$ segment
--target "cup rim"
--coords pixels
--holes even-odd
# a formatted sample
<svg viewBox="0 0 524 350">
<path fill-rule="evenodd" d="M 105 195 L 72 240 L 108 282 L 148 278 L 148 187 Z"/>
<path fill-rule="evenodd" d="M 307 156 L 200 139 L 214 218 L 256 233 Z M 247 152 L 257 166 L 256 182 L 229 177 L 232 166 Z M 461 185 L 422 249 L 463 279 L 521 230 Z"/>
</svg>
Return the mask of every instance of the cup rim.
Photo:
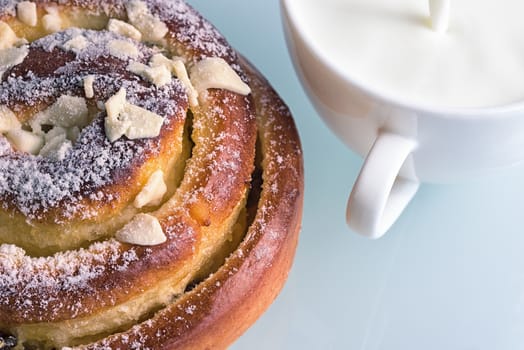
<svg viewBox="0 0 524 350">
<path fill-rule="evenodd" d="M 402 108 L 442 117 L 454 116 L 472 119 L 496 117 L 500 115 L 524 110 L 524 100 L 508 103 L 497 105 L 481 107 L 459 107 L 439 106 L 410 101 L 405 98 L 392 96 L 378 89 L 374 88 L 343 70 L 336 64 L 323 52 L 317 46 L 305 32 L 302 25 L 297 24 L 299 23 L 296 17 L 296 11 L 290 10 L 290 3 L 295 0 L 281 0 L 281 7 L 283 11 L 283 20 L 289 22 L 288 25 L 292 26 L 291 37 L 298 35 L 303 43 L 320 61 L 324 66 L 332 71 L 339 77 L 359 90 L 375 99 L 380 100 L 390 105 Z"/>
</svg>

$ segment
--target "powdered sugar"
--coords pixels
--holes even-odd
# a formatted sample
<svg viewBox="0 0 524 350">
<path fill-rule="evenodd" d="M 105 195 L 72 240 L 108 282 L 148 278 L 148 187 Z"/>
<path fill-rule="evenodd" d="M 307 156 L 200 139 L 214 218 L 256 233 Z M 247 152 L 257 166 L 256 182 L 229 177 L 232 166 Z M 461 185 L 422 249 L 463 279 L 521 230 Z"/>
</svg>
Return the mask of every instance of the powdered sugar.
<svg viewBox="0 0 524 350">
<path fill-rule="evenodd" d="M 119 243 L 113 240 L 107 242 L 94 244 L 88 249 L 82 249 L 75 251 L 59 253 L 51 257 L 33 258 L 27 256 L 23 250 L 12 245 L 0 245 L 0 303 L 16 303 L 10 306 L 22 310 L 26 309 L 32 312 L 45 309 L 47 313 L 51 313 L 62 303 L 53 296 L 63 292 L 84 293 L 93 292 L 93 285 L 89 282 L 112 270 L 125 269 L 129 264 L 138 259 L 135 250 L 121 252 Z M 82 311 L 82 304 L 80 301 L 69 306 L 73 314 Z M 51 304 L 55 304 L 55 308 L 47 307 Z M 24 290 L 19 290 L 22 285 Z M 38 297 L 45 295 L 45 298 Z"/>
<path fill-rule="evenodd" d="M 58 161 L 12 152 L 0 156 L 0 200 L 4 210 L 17 210 L 30 219 L 43 219 L 53 208 L 62 207 L 61 211 L 52 218 L 57 222 L 79 214 L 87 218 L 97 213 L 86 209 L 85 200 L 105 202 L 114 199 L 105 195 L 104 188 L 128 175 L 126 170 L 143 163 L 146 153 L 151 155 L 158 151 L 159 144 L 157 138 L 134 140 L 121 139 L 111 144 L 106 138 L 103 124 L 104 112 L 100 111 L 94 118 L 93 122 L 82 131 L 75 145 L 62 161 Z M 83 95 L 83 78 L 89 73 L 95 73 L 96 78 L 94 88 L 97 100 L 105 100 L 123 86 L 127 90 L 129 102 L 167 118 L 165 125 L 170 124 L 170 118 L 183 114 L 181 105 L 186 105 L 187 98 L 181 83 L 177 80 L 161 88 L 157 88 L 126 71 L 128 60 L 118 60 L 109 54 L 106 47 L 112 39 L 131 40 L 110 32 L 101 32 L 70 29 L 34 42 L 29 51 L 44 50 L 48 55 L 57 56 L 66 54 L 59 47 L 75 36 L 81 35 L 87 39 L 88 45 L 72 57 L 66 57 L 66 63 L 49 74 L 23 68 L 25 63 L 16 68 L 22 75 L 10 74 L 0 85 L 0 104 L 9 105 L 13 111 L 17 112 L 28 107 L 50 102 L 62 95 Z M 156 51 L 139 43 L 141 59 L 149 59 Z M 108 59 L 112 64 L 112 68 L 107 67 Z M 183 102 L 180 106 L 176 100 Z M 26 60 L 31 60 L 30 54 Z"/>
<path fill-rule="evenodd" d="M 113 32 L 107 31 L 103 31 L 85 30 L 77 28 L 71 28 L 53 35 L 49 35 L 33 43 L 32 46 L 41 48 L 48 52 L 52 51 L 57 47 L 63 48 L 69 41 L 82 36 L 86 41 L 86 45 L 79 49 L 73 50 L 76 54 L 76 62 L 80 63 L 88 61 L 93 61 L 102 57 L 106 57 L 112 54 L 111 52 L 110 43 L 116 41 L 125 42 L 139 47 L 142 51 L 138 51 L 139 58 L 144 56 L 144 54 L 149 54 L 154 50 L 150 48 L 146 48 L 146 46 L 129 38 Z M 133 59 L 136 60 L 135 56 Z"/>
<path fill-rule="evenodd" d="M 215 27 L 201 17 L 198 13 L 182 0 L 145 0 L 152 14 L 159 17 L 167 25 L 170 30 L 166 37 L 171 37 L 181 44 L 179 48 L 185 51 L 188 56 L 192 54 L 192 51 L 198 52 L 197 57 L 187 57 L 194 60 L 198 60 L 204 57 L 221 57 L 232 64 L 236 59 L 236 53 L 228 44 L 223 36 L 217 31 Z"/>
</svg>

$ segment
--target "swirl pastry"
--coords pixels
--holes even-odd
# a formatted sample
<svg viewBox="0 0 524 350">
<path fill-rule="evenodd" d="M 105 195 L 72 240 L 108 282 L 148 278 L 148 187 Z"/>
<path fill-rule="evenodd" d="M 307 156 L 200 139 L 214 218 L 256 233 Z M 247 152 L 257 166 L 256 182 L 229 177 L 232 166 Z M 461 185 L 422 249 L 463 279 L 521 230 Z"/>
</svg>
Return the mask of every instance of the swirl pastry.
<svg viewBox="0 0 524 350">
<path fill-rule="evenodd" d="M 182 0 L 112 1 L 85 0 L 33 1 L 0 0 L 0 349 L 220 349 L 231 343 L 267 308 L 284 283 L 294 255 L 302 210 L 303 174 L 299 140 L 289 110 L 259 73 L 235 52 L 212 26 Z"/>
</svg>

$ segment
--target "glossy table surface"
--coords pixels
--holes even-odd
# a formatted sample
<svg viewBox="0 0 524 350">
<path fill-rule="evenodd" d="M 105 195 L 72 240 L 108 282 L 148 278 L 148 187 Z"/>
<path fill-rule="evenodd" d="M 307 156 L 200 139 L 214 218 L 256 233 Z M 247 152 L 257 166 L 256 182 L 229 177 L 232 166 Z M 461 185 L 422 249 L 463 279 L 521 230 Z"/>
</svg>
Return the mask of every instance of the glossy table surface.
<svg viewBox="0 0 524 350">
<path fill-rule="evenodd" d="M 291 108 L 301 136 L 305 158 L 306 186 L 303 225 L 295 262 L 284 290 L 266 313 L 233 345 L 232 349 L 357 349 L 365 350 L 448 349 L 524 349 L 524 165 L 504 170 L 488 177 L 450 185 L 423 184 L 416 197 L 400 219 L 385 237 L 377 241 L 370 241 L 351 232 L 345 224 L 345 209 L 347 196 L 362 164 L 362 159 L 338 141 L 322 122 L 308 100 L 296 76 L 285 45 L 278 1 L 211 0 L 189 0 L 191 4 L 219 28 L 233 46 L 251 60 L 266 76 Z"/>
</svg>

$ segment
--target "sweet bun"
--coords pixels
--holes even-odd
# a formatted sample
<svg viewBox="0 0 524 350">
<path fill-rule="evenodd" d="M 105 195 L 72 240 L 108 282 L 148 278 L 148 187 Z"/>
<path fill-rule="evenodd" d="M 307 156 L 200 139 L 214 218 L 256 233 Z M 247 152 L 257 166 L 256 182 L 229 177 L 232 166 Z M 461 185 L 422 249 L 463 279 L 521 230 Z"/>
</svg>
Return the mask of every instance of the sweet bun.
<svg viewBox="0 0 524 350">
<path fill-rule="evenodd" d="M 303 165 L 299 139 L 289 110 L 261 74 L 230 47 L 217 30 L 182 0 L 95 1 L 91 0 L 27 1 L 0 0 L 0 334 L 5 349 L 218 349 L 227 347 L 251 325 L 276 297 L 286 278 L 294 257 L 302 211 L 303 189 Z"/>
</svg>

